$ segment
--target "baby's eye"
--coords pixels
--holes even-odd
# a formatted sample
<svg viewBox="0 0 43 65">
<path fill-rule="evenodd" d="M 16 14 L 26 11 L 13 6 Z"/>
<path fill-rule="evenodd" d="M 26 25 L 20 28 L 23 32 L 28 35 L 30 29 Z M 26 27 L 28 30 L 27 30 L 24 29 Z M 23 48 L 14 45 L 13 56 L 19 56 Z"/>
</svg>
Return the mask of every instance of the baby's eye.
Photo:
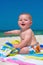
<svg viewBox="0 0 43 65">
<path fill-rule="evenodd" d="M 21 21 L 22 21 L 22 19 L 18 20 Z"/>
<path fill-rule="evenodd" d="M 25 21 L 28 21 L 26 18 Z"/>
</svg>

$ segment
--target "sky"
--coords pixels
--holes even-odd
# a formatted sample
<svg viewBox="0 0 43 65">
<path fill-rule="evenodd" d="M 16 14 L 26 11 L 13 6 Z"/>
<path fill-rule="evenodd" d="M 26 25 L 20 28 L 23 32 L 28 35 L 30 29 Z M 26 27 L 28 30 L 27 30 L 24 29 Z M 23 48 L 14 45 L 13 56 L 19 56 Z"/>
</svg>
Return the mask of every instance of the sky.
<svg viewBox="0 0 43 65">
<path fill-rule="evenodd" d="M 32 17 L 32 24 L 31 28 L 34 30 L 43 30 L 43 0 L 0 0 L 0 31 L 8 30 L 19 29 L 18 22 L 18 16 L 22 13 L 29 13 Z"/>
</svg>

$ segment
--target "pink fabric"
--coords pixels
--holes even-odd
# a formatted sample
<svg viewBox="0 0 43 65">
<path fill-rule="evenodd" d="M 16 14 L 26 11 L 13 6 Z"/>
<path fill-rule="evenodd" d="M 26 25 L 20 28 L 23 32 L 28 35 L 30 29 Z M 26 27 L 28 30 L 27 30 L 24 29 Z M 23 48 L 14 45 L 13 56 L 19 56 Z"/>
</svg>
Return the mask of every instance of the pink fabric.
<svg viewBox="0 0 43 65">
<path fill-rule="evenodd" d="M 0 61 L 4 62 L 6 61 L 2 58 L 0 58 Z"/>
<path fill-rule="evenodd" d="M 35 65 L 37 64 L 29 63 L 18 60 L 7 59 L 8 62 L 12 63 L 16 63 L 20 65 Z"/>
</svg>

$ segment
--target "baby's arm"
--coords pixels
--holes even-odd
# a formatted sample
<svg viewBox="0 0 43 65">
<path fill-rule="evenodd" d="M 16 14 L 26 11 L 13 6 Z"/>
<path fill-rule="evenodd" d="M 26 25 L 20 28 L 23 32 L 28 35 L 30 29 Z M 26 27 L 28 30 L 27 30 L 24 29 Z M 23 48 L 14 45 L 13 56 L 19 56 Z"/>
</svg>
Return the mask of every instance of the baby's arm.
<svg viewBox="0 0 43 65">
<path fill-rule="evenodd" d="M 6 34 L 15 34 L 19 35 L 20 34 L 20 30 L 11 30 L 13 31 L 8 31 L 4 33 Z"/>
<path fill-rule="evenodd" d="M 20 44 L 14 44 L 14 47 L 17 48 L 21 48 L 26 47 L 28 43 L 30 43 L 32 36 L 32 32 L 30 30 L 28 33 L 27 31 L 26 37 L 25 35 L 24 40 L 21 41 Z"/>
</svg>

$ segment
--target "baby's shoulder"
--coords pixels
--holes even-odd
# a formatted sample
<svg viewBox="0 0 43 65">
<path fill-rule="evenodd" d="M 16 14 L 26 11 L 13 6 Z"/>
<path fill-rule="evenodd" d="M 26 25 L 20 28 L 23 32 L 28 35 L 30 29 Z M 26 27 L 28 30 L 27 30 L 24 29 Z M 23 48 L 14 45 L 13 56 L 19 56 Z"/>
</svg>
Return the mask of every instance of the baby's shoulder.
<svg viewBox="0 0 43 65">
<path fill-rule="evenodd" d="M 32 33 L 32 30 L 30 29 L 28 29 L 27 32 Z"/>
<path fill-rule="evenodd" d="M 26 35 L 32 35 L 32 31 L 33 30 L 30 29 L 26 30 Z"/>
</svg>

